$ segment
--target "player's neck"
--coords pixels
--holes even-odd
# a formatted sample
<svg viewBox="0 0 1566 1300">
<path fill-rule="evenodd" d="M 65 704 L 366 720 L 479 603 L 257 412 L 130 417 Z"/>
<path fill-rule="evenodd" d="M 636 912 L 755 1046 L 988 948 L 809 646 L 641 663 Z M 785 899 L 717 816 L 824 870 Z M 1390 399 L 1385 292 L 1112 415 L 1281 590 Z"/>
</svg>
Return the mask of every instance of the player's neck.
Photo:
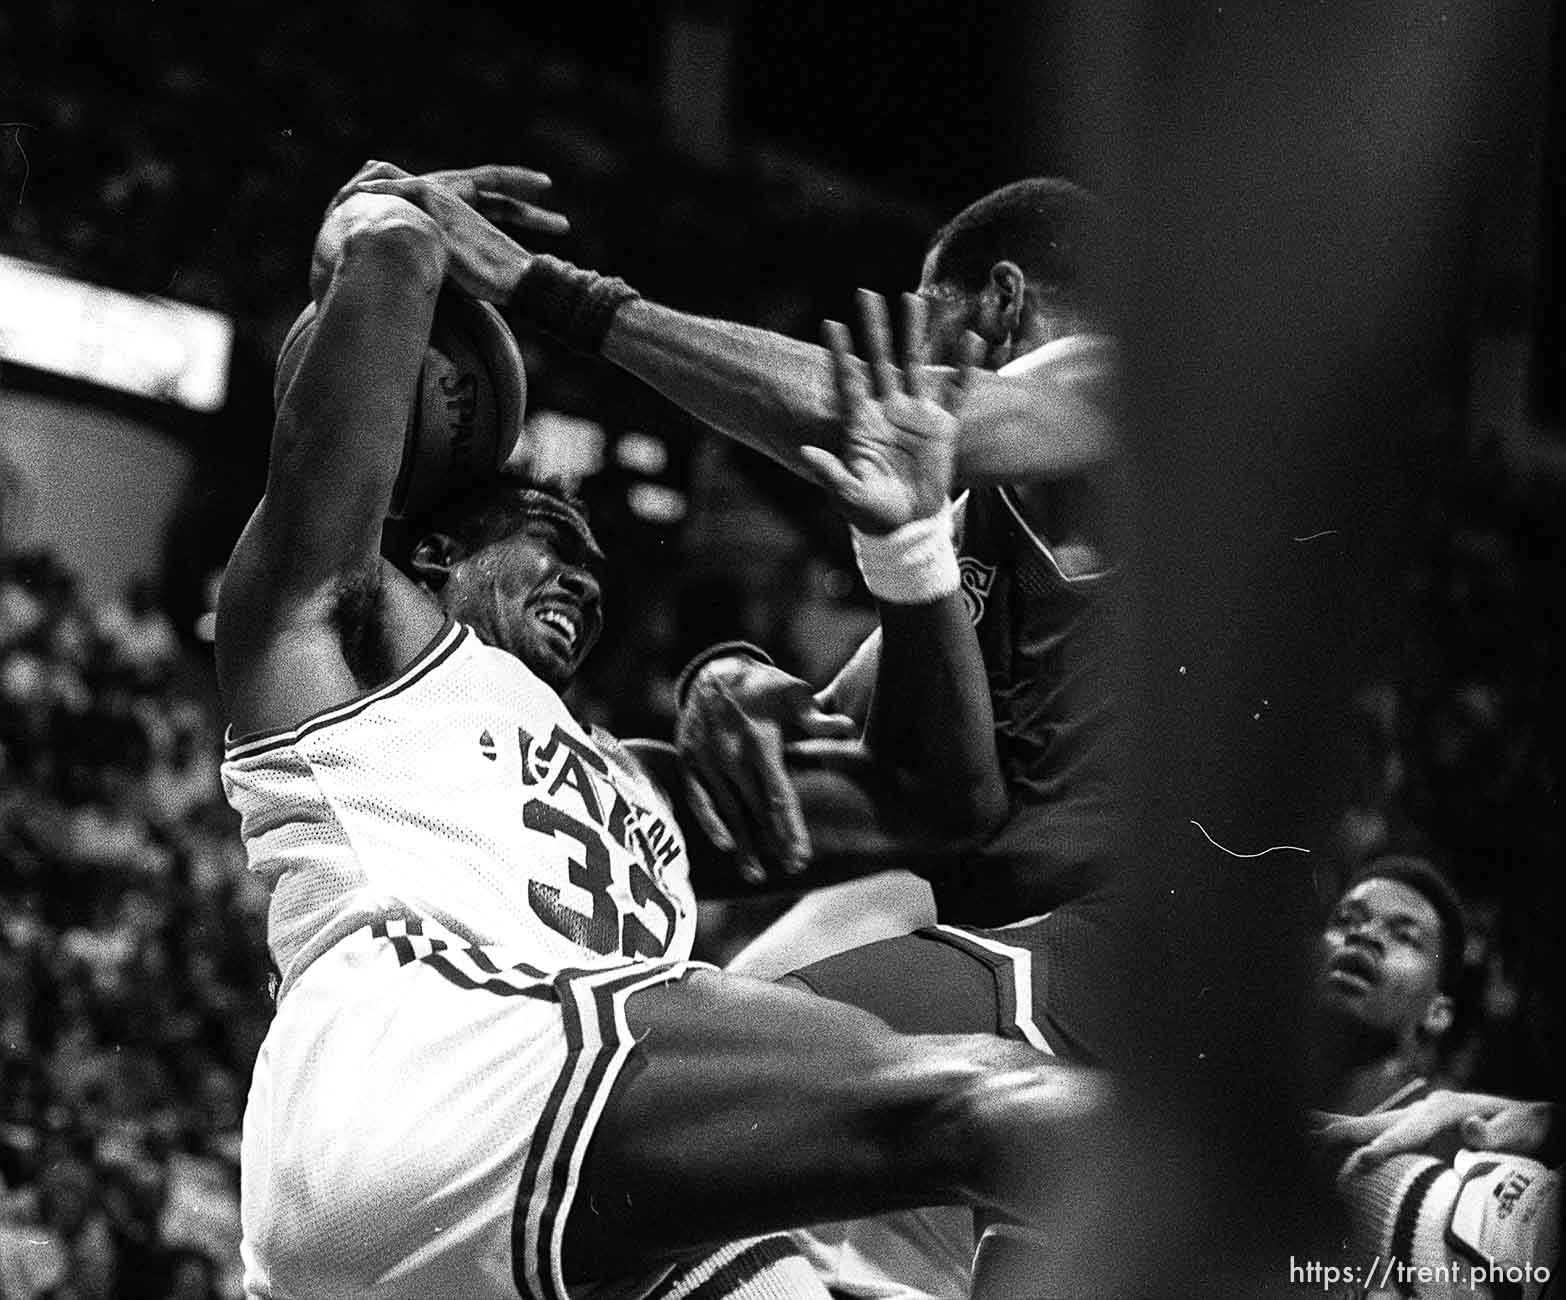
<svg viewBox="0 0 1566 1300">
<path fill-rule="evenodd" d="M 1422 1076 L 1421 1063 L 1406 1053 L 1395 1052 L 1343 1068 L 1334 1076 L 1324 1081 L 1321 1105 L 1323 1109 L 1344 1114 L 1365 1114 L 1375 1109 L 1401 1089 Z"/>
<path fill-rule="evenodd" d="M 1021 329 L 1012 341 L 1011 359 L 1024 355 L 1063 338 L 1084 332 L 1085 325 L 1081 318 L 1073 313 L 1059 311 L 1033 312 L 1025 318 Z"/>
</svg>

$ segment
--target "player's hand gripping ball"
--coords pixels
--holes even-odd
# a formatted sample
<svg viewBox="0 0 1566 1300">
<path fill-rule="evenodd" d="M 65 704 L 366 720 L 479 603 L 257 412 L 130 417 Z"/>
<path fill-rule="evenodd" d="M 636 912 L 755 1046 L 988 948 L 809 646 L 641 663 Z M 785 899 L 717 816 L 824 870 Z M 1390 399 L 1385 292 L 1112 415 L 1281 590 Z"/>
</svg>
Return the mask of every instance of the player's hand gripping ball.
<svg viewBox="0 0 1566 1300">
<path fill-rule="evenodd" d="M 527 385 L 522 356 L 513 336 L 496 308 L 448 288 L 438 300 L 432 331 L 406 427 L 402 459 L 388 514 L 394 519 L 418 516 L 442 499 L 459 494 L 504 466 L 525 470 L 524 421 Z M 274 406 L 280 405 L 298 367 L 317 315 L 313 303 L 294 321 L 279 352 L 274 379 Z"/>
</svg>

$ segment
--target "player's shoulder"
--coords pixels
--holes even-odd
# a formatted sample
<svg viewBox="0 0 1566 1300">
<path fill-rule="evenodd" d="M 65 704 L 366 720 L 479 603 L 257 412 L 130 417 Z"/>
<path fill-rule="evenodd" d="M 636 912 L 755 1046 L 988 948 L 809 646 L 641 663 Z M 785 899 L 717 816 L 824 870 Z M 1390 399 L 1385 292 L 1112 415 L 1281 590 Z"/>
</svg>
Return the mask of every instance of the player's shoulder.
<svg viewBox="0 0 1566 1300">
<path fill-rule="evenodd" d="M 1109 334 L 1096 332 L 1079 332 L 1056 338 L 1016 357 L 1000 368 L 999 374 L 1011 378 L 1035 378 L 1052 382 L 1069 382 L 1082 384 L 1109 383 L 1117 377 L 1120 365 L 1121 349 L 1116 339 Z"/>
<path fill-rule="evenodd" d="M 343 573 L 335 584 L 291 601 L 250 600 L 225 592 L 219 608 L 216 648 L 225 709 L 232 735 L 247 736 L 288 731 L 399 679 L 423 658 L 449 621 L 438 605 L 391 565 L 377 558 L 361 572 Z"/>
</svg>

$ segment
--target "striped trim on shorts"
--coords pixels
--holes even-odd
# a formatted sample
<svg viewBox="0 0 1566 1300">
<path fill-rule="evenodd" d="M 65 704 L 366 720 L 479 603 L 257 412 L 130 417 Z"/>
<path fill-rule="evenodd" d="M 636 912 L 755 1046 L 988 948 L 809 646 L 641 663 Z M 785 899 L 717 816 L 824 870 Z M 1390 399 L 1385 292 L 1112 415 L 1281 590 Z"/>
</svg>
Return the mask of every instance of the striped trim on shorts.
<svg viewBox="0 0 1566 1300">
<path fill-rule="evenodd" d="M 703 963 L 643 963 L 606 969 L 562 971 L 552 981 L 563 1015 L 568 1055 L 536 1127 L 520 1184 L 527 1194 L 518 1198 L 518 1212 L 526 1214 L 513 1264 L 521 1294 L 541 1300 L 568 1300 L 562 1268 L 563 1241 L 568 1214 L 575 1196 L 587 1147 L 616 1081 L 636 1042 L 626 1019 L 626 1002 L 635 992 L 683 978 L 690 970 L 707 968 Z"/>
<path fill-rule="evenodd" d="M 688 961 L 631 961 L 607 967 L 567 969 L 551 973 L 515 958 L 515 947 L 476 946 L 429 920 L 410 915 L 376 922 L 369 928 L 373 937 L 390 943 L 401 966 L 419 963 L 461 989 L 558 1004 L 564 1033 L 566 1058 L 535 1124 L 518 1185 L 512 1266 L 517 1289 L 530 1300 L 568 1300 L 562 1261 L 564 1234 L 588 1146 L 615 1084 L 636 1043 L 626 1017 L 626 1002 L 637 991 L 679 980 L 693 970 L 714 970 L 708 963 Z M 671 1270 L 667 1267 L 649 1270 L 649 1288 Z"/>
<path fill-rule="evenodd" d="M 1037 1019 L 1034 1005 L 1033 954 L 1028 948 L 1005 943 L 994 937 L 994 932 L 982 934 L 952 925 L 939 924 L 916 931 L 920 936 L 945 943 L 969 955 L 987 968 L 995 980 L 1001 1036 L 1018 1039 L 1049 1055 L 1057 1054 Z"/>
</svg>

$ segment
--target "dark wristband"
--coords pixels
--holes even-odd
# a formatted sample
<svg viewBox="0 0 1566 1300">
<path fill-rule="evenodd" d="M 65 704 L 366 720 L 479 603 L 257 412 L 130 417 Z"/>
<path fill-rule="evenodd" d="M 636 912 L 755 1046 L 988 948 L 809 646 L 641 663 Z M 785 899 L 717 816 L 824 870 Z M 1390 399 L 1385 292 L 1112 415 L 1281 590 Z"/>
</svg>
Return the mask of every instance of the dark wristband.
<svg viewBox="0 0 1566 1300">
<path fill-rule="evenodd" d="M 686 664 L 677 678 L 675 688 L 676 710 L 683 710 L 690 686 L 696 675 L 713 660 L 731 655 L 742 655 L 769 666 L 774 666 L 774 661 L 765 651 L 752 643 L 740 640 L 718 642 L 700 652 Z"/>
<path fill-rule="evenodd" d="M 568 262 L 545 254 L 530 257 L 505 308 L 507 315 L 546 332 L 577 352 L 596 356 L 620 306 L 641 295 L 623 280 L 579 268 Z"/>
</svg>

